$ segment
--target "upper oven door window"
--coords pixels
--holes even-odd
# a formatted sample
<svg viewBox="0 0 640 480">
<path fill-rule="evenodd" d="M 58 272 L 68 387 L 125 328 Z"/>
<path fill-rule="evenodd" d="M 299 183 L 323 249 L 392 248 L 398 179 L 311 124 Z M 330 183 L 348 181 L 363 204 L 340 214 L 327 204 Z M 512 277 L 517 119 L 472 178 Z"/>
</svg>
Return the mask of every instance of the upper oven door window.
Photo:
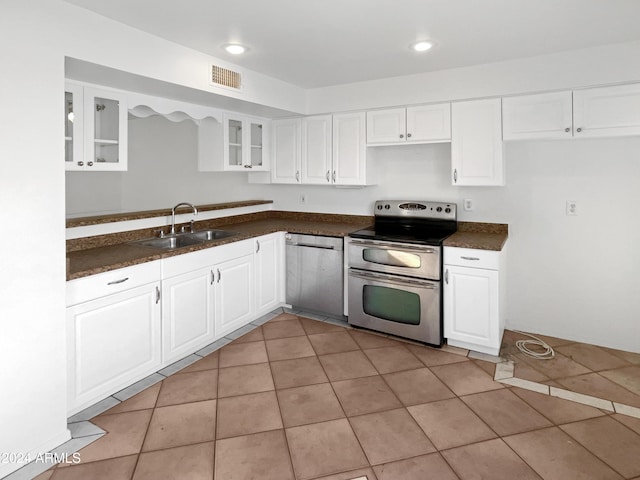
<svg viewBox="0 0 640 480">
<path fill-rule="evenodd" d="M 363 248 L 362 255 L 364 261 L 382 265 L 419 269 L 421 267 L 422 263 L 420 255 L 404 251 L 388 249 L 372 248 Z"/>
<path fill-rule="evenodd" d="M 353 240 L 349 244 L 348 250 L 349 260 L 349 266 L 360 269 L 388 273 L 392 273 L 419 278 L 435 280 L 440 280 L 440 246 L 431 246 L 396 244 L 381 242 Z"/>
</svg>

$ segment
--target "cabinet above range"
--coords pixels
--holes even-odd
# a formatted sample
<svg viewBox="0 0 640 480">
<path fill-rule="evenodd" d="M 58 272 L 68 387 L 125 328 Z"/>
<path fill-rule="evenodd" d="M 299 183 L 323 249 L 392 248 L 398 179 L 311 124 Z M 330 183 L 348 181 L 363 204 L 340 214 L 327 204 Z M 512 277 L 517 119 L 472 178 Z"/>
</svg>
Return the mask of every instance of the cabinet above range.
<svg viewBox="0 0 640 480">
<path fill-rule="evenodd" d="M 380 110 L 367 111 L 367 145 L 400 145 L 408 143 L 434 143 L 451 141 L 451 103 L 444 103 Z"/>
</svg>

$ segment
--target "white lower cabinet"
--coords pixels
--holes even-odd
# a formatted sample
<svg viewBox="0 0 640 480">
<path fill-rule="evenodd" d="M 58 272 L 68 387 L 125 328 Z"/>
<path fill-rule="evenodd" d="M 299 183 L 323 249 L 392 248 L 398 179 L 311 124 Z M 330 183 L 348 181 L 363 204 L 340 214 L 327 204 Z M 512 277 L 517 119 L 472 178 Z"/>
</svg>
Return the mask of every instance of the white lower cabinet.
<svg viewBox="0 0 640 480">
<path fill-rule="evenodd" d="M 158 370 L 161 364 L 161 322 L 160 285 L 159 281 L 126 290 L 72 306 L 67 308 L 68 406 L 68 411 L 71 415 L 105 397 Z"/>
<path fill-rule="evenodd" d="M 254 307 L 253 264 L 253 253 L 218 264 L 215 268 L 217 276 L 215 288 L 215 327 L 216 337 L 221 337 L 237 329 L 250 322 L 253 318 Z"/>
<path fill-rule="evenodd" d="M 170 363 L 190 354 L 208 344 L 214 340 L 214 274 L 212 268 L 203 268 L 162 280 L 163 299 L 162 304 L 163 344 L 163 363 Z"/>
<path fill-rule="evenodd" d="M 255 295 L 256 315 L 259 316 L 267 313 L 276 308 L 284 302 L 284 281 L 285 277 L 284 250 L 284 233 L 281 232 L 263 236 L 255 240 Z"/>
<path fill-rule="evenodd" d="M 504 326 L 504 282 L 504 263 L 505 251 L 501 252 L 450 247 L 444 247 L 444 335 L 450 345 L 493 355 L 499 354 Z"/>
<path fill-rule="evenodd" d="M 129 267 L 67 282 L 68 408 L 68 414 L 72 415 L 172 363 L 192 353 L 284 304 L 284 231 Z"/>
</svg>

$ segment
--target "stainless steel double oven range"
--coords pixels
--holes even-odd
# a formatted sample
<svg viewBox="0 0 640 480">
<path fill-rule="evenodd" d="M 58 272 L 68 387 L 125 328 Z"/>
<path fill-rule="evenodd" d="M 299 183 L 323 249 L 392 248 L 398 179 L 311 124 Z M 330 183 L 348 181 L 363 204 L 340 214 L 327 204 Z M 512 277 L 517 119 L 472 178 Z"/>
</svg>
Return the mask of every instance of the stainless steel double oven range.
<svg viewBox="0 0 640 480">
<path fill-rule="evenodd" d="M 348 242 L 348 322 L 353 325 L 408 338 L 439 347 L 443 341 L 442 286 L 442 241 L 457 230 L 457 219 L 456 204 L 450 203 L 415 201 L 395 201 L 385 200 L 375 202 L 375 226 L 351 233 Z"/>
</svg>

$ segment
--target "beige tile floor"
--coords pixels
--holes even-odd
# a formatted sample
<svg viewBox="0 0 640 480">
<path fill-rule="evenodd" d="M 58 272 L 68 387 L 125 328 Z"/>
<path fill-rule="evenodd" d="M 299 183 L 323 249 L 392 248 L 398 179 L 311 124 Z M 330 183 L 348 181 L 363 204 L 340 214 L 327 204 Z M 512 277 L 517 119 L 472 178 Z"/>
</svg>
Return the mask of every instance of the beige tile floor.
<svg viewBox="0 0 640 480">
<path fill-rule="evenodd" d="M 292 315 L 283 314 L 91 420 L 109 433 L 80 451 L 82 463 L 70 466 L 60 465 L 36 477 L 40 480 L 104 479 L 115 480 L 177 479 L 184 480 L 310 480 L 539 479 L 640 479 L 640 419 L 614 413 L 495 382 L 492 363 Z M 566 341 L 557 345 L 559 354 L 555 367 L 516 357 L 515 372 L 522 377 L 583 391 L 612 394 L 634 403 L 638 396 L 637 357 Z M 509 332 L 505 338 L 507 347 L 512 338 Z"/>
</svg>

